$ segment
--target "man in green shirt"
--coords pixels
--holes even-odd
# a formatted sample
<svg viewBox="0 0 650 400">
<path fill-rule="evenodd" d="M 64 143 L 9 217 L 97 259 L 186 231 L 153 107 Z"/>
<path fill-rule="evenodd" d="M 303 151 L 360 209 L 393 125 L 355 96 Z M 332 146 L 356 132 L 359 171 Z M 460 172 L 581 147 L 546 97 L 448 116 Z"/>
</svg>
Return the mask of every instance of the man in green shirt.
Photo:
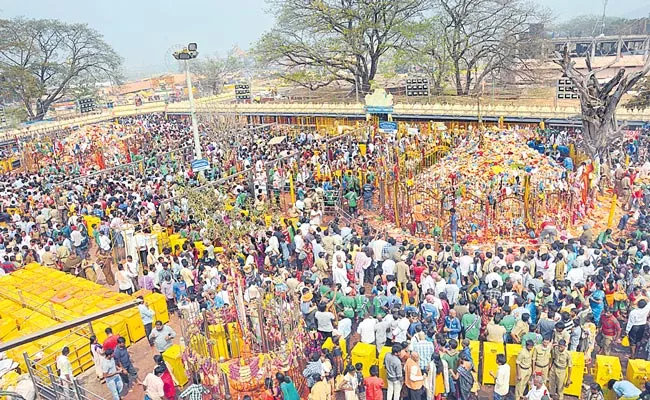
<svg viewBox="0 0 650 400">
<path fill-rule="evenodd" d="M 471 340 L 478 340 L 480 331 L 481 323 L 481 319 L 476 313 L 476 306 L 473 304 L 469 304 L 469 312 L 464 315 L 461 321 L 461 324 L 463 328 L 465 338 Z"/>
<path fill-rule="evenodd" d="M 332 300 L 334 293 L 331 289 L 330 285 L 330 281 L 329 278 L 325 278 L 319 288 L 319 291 L 322 299 Z"/>
<path fill-rule="evenodd" d="M 344 317 L 350 319 L 354 318 L 354 313 L 356 304 L 356 300 L 353 296 L 349 295 L 351 288 L 347 287 L 346 290 L 346 294 L 339 297 L 335 300 L 337 307 L 337 311 L 343 312 Z"/>
<path fill-rule="evenodd" d="M 359 289 L 359 293 L 355 299 L 355 312 L 359 321 L 363 319 L 364 315 L 368 312 L 368 308 L 370 300 L 365 294 L 365 289 L 362 285 Z"/>
<path fill-rule="evenodd" d="M 509 336 L 516 323 L 516 318 L 512 315 L 510 313 L 510 307 L 506 305 L 503 309 L 505 315 L 499 323 L 499 325 L 503 326 L 506 330 L 506 332 Z"/>
<path fill-rule="evenodd" d="M 385 308 L 387 303 L 387 297 L 381 293 L 377 295 L 376 295 L 373 300 L 373 307 L 374 311 L 373 312 L 375 317 L 379 316 L 383 317 L 387 315 L 387 312 Z"/>
<path fill-rule="evenodd" d="M 357 203 L 358 197 L 357 193 L 353 190 L 351 190 L 344 196 L 348 201 L 349 211 L 352 216 L 356 218 L 357 216 Z"/>
<path fill-rule="evenodd" d="M 533 345 L 538 345 L 542 343 L 542 336 L 534 331 L 530 331 L 522 336 L 521 341 L 521 343 L 525 343 L 529 340 L 530 340 L 535 344 Z"/>
</svg>

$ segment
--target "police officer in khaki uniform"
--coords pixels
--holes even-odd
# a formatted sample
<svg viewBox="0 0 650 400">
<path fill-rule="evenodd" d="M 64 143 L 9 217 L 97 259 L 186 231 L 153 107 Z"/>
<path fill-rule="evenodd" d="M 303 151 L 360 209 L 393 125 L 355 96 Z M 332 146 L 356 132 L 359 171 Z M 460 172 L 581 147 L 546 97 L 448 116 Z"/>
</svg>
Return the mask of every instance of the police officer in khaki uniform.
<svg viewBox="0 0 650 400">
<path fill-rule="evenodd" d="M 515 400 L 519 400 L 524 394 L 524 392 L 530 380 L 532 374 L 533 360 L 533 352 L 534 344 L 532 340 L 527 340 L 518 355 L 516 361 L 516 372 L 517 382 L 515 388 Z"/>
<path fill-rule="evenodd" d="M 552 357 L 552 364 L 550 370 L 550 380 L 549 389 L 551 393 L 558 393 L 558 400 L 563 400 L 564 396 L 564 389 L 571 384 L 570 378 L 572 370 L 572 358 L 570 353 L 567 349 L 567 343 L 564 339 L 560 339 L 557 345 L 554 345 L 551 351 Z"/>
<path fill-rule="evenodd" d="M 542 375 L 545 383 L 548 382 L 548 378 L 551 361 L 551 352 L 552 348 L 551 341 L 548 337 L 544 337 L 542 343 L 542 344 L 535 346 L 533 352 L 533 373 Z"/>
</svg>

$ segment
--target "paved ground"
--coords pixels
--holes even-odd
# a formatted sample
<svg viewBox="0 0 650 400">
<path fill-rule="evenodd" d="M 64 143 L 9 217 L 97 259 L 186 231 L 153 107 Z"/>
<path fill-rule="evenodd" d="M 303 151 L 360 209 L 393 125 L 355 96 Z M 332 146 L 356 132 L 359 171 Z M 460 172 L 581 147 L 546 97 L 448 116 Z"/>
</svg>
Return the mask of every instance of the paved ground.
<svg viewBox="0 0 650 400">
<path fill-rule="evenodd" d="M 138 379 L 143 380 L 148 373 L 153 371 L 154 366 L 153 356 L 159 354 L 154 348 L 150 347 L 147 339 L 143 339 L 129 347 L 129 352 L 133 363 L 138 370 Z M 92 368 L 77 377 L 78 380 L 84 388 L 104 399 L 110 399 L 111 395 L 106 385 L 99 382 L 95 377 L 94 369 Z M 129 392 L 125 390 L 123 394 L 123 400 L 140 400 L 144 398 L 144 394 L 142 385 L 134 384 Z M 178 343 L 181 331 L 178 318 L 174 315 L 170 315 L 170 320 L 169 325 L 176 331 L 179 336 L 173 342 Z"/>
</svg>

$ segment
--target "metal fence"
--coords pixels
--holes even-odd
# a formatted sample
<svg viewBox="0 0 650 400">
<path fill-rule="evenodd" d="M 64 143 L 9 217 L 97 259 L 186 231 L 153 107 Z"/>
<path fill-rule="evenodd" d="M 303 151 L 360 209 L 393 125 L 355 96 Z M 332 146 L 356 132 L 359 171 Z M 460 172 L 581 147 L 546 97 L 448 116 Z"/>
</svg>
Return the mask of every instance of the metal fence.
<svg viewBox="0 0 650 400">
<path fill-rule="evenodd" d="M 50 366 L 46 367 L 45 371 L 39 368 L 37 364 L 32 362 L 27 353 L 23 353 L 28 372 L 35 388 L 38 398 L 45 400 L 104 400 L 106 396 L 101 396 L 91 392 L 79 384 L 75 377 L 70 381 L 57 375 Z"/>
</svg>

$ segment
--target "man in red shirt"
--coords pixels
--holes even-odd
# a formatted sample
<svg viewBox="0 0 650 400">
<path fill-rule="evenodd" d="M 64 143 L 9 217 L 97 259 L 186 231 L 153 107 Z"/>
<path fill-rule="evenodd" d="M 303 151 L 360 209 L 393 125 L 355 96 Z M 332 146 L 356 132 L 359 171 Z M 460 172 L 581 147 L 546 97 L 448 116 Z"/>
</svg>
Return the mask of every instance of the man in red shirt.
<svg viewBox="0 0 650 400">
<path fill-rule="evenodd" d="M 610 354 L 612 345 L 614 342 L 618 341 L 621 331 L 620 322 L 612 315 L 611 310 L 605 309 L 601 318 L 601 323 L 602 343 L 601 347 L 603 354 L 608 355 Z"/>
<path fill-rule="evenodd" d="M 377 365 L 374 365 L 369 368 L 370 376 L 364 379 L 364 383 L 366 392 L 366 400 L 382 400 L 384 399 L 382 390 L 384 385 L 383 380 L 379 376 L 379 369 Z"/>
<path fill-rule="evenodd" d="M 106 349 L 110 349 L 114 351 L 117 345 L 117 340 L 118 342 L 119 335 L 114 335 L 111 328 L 109 327 L 108 326 L 105 330 L 107 337 L 104 341 L 102 345 L 102 349 L 106 352 Z"/>
</svg>

